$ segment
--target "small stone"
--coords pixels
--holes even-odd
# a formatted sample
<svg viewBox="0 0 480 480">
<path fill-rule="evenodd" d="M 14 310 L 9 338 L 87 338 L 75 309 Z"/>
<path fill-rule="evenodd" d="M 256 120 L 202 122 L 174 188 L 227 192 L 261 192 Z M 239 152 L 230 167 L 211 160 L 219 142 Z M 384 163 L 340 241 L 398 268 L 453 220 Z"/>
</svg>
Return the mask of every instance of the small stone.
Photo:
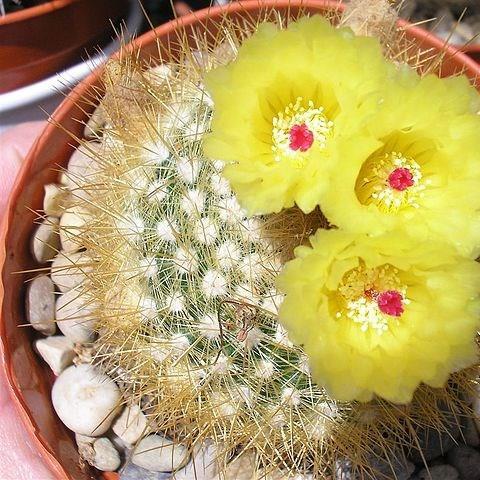
<svg viewBox="0 0 480 480">
<path fill-rule="evenodd" d="M 94 356 L 94 346 L 82 344 L 80 343 L 75 344 L 74 349 L 76 355 L 74 359 L 74 364 L 78 365 L 84 363 L 92 364 Z"/>
<path fill-rule="evenodd" d="M 476 386 L 476 391 L 474 395 L 473 396 L 472 402 L 472 406 L 474 414 L 474 419 L 478 432 L 480 432 L 480 384 L 479 382 Z"/>
<path fill-rule="evenodd" d="M 120 391 L 116 384 L 107 376 L 94 366 L 83 364 L 78 366 L 70 366 L 57 377 L 52 389 L 52 402 L 55 410 L 60 419 L 69 429 L 78 434 L 90 436 L 100 436 L 108 430 L 118 410 L 118 404 L 120 400 Z"/>
<path fill-rule="evenodd" d="M 370 466 L 374 475 L 380 478 L 394 478 L 397 480 L 408 480 L 415 470 L 415 465 L 411 462 L 403 458 L 401 454 L 393 455 L 387 460 L 383 458 L 375 457 L 370 462 Z"/>
<path fill-rule="evenodd" d="M 84 137 L 88 139 L 92 139 L 99 138 L 99 134 L 106 122 L 106 118 L 104 110 L 101 103 L 94 111 L 90 117 L 84 129 Z"/>
<path fill-rule="evenodd" d="M 462 432 L 466 444 L 472 447 L 480 447 L 480 438 L 478 430 L 474 420 L 470 418 L 466 419 L 466 424 Z"/>
<path fill-rule="evenodd" d="M 115 448 L 111 441 L 107 438 L 102 437 L 104 438 L 100 438 L 93 443 L 94 455 L 94 459 L 92 465 L 99 470 L 104 471 L 113 471 L 117 470 L 120 466 L 121 462 L 119 452 Z"/>
<path fill-rule="evenodd" d="M 51 278 L 61 292 L 66 292 L 80 285 L 86 278 L 86 274 L 90 272 L 92 260 L 86 252 L 81 252 L 69 253 L 60 251 L 53 260 L 51 268 Z"/>
<path fill-rule="evenodd" d="M 107 435 L 109 439 L 115 447 L 120 453 L 122 455 L 127 456 L 128 452 L 131 448 L 131 445 L 127 444 L 119 437 L 115 434 L 115 433 L 111 432 Z"/>
<path fill-rule="evenodd" d="M 352 465 L 351 461 L 346 459 L 341 460 L 336 460 L 334 468 L 334 480 L 353 480 Z"/>
<path fill-rule="evenodd" d="M 283 470 L 277 469 L 276 470 L 266 473 L 262 471 L 259 478 L 266 480 L 314 480 L 313 474 L 293 473 L 289 473 Z M 255 479 L 258 477 L 254 477 Z"/>
<path fill-rule="evenodd" d="M 42 358 L 50 367 L 55 375 L 57 376 L 67 367 L 72 364 L 75 355 L 73 342 L 65 336 L 52 336 L 45 339 L 40 339 L 35 342 L 35 347 Z"/>
<path fill-rule="evenodd" d="M 194 446 L 191 461 L 181 469 L 175 473 L 175 480 L 188 480 L 192 479 L 201 480 L 217 480 L 218 478 L 219 472 L 217 460 L 217 451 L 218 447 L 212 439 L 207 439 L 200 444 Z M 221 477 L 221 480 L 226 480 L 227 477 Z"/>
<path fill-rule="evenodd" d="M 399 453 L 398 455 L 390 455 L 389 459 L 374 457 L 370 459 L 369 464 L 372 478 L 394 478 L 397 480 L 409 480 L 415 469 L 415 465 L 406 459 Z M 352 462 L 348 460 L 336 461 L 335 468 L 335 480 L 359 480 L 364 477 L 354 472 Z"/>
<path fill-rule="evenodd" d="M 56 303 L 56 321 L 61 332 L 73 342 L 78 343 L 87 343 L 92 341 L 95 335 L 94 328 L 96 322 L 94 314 L 95 306 L 91 303 L 86 295 L 75 289 L 73 289 L 59 296 Z"/>
<path fill-rule="evenodd" d="M 79 207 L 71 207 L 66 210 L 61 217 L 60 222 L 60 227 L 59 231 L 62 250 L 66 252 L 75 252 L 83 247 L 82 235 L 84 234 L 86 226 L 90 219 L 90 215 L 86 210 Z"/>
<path fill-rule="evenodd" d="M 432 428 L 418 428 L 416 431 L 417 439 L 421 452 L 417 448 L 413 448 L 409 453 L 409 460 L 416 464 L 424 466 L 424 461 L 429 462 L 434 459 L 443 455 L 455 446 L 461 435 L 460 424 L 460 420 L 456 417 L 454 413 L 450 412 L 445 408 L 441 413 L 443 418 L 443 423 L 446 430 L 438 431 Z"/>
<path fill-rule="evenodd" d="M 113 423 L 112 428 L 116 435 L 127 444 L 132 445 L 136 443 L 139 438 L 147 433 L 147 419 L 138 405 L 133 405 L 124 409 L 118 418 Z"/>
<path fill-rule="evenodd" d="M 46 215 L 50 216 L 59 217 L 61 216 L 68 201 L 69 196 L 69 192 L 62 187 L 61 185 L 52 183 L 44 186 L 44 192 L 45 190 L 43 205 L 43 209 Z"/>
<path fill-rule="evenodd" d="M 442 464 L 429 467 L 429 469 L 423 469 L 411 480 L 459 480 L 459 474 L 457 470 L 453 467 L 449 465 Z"/>
<path fill-rule="evenodd" d="M 119 480 L 173 480 L 171 472 L 153 472 L 138 466 L 132 463 L 128 463 L 119 473 Z M 191 480 L 195 480 L 195 477 L 191 477 Z M 174 478 L 177 480 L 177 477 Z"/>
<path fill-rule="evenodd" d="M 47 216 L 37 228 L 33 236 L 32 245 L 32 252 L 35 259 L 42 264 L 50 260 L 56 255 L 60 248 L 60 242 L 58 230 L 59 228 L 59 219 L 52 216 Z"/>
<path fill-rule="evenodd" d="M 131 458 L 134 464 L 152 471 L 159 472 L 170 472 L 176 470 L 184 465 L 188 460 L 188 454 L 187 450 L 183 445 L 177 444 L 164 436 L 155 434 L 143 438 L 136 446 Z"/>
<path fill-rule="evenodd" d="M 93 443 L 96 439 L 96 437 L 75 433 L 75 440 L 77 444 L 77 445 L 86 444 L 93 444 Z"/>
<path fill-rule="evenodd" d="M 256 464 L 256 457 L 255 452 L 251 450 L 243 453 L 237 457 L 233 460 L 227 465 L 226 470 L 223 476 L 224 480 L 251 480 L 255 474 Z"/>
<path fill-rule="evenodd" d="M 101 147 L 101 143 L 92 142 L 88 142 L 79 146 L 73 153 L 69 161 L 67 169 L 62 175 L 61 181 L 70 191 L 73 197 L 85 199 L 89 199 L 89 192 L 83 188 L 85 185 L 91 183 L 99 170 L 99 164 L 96 158 Z"/>
<path fill-rule="evenodd" d="M 480 480 L 480 453 L 472 447 L 460 445 L 453 448 L 448 452 L 447 459 L 450 465 L 456 468 L 460 475 L 461 480 Z"/>
<path fill-rule="evenodd" d="M 55 288 L 51 279 L 46 275 L 40 275 L 31 281 L 27 286 L 26 299 L 25 298 L 27 319 L 34 329 L 46 335 L 52 335 L 56 332 L 55 315 Z"/>
</svg>

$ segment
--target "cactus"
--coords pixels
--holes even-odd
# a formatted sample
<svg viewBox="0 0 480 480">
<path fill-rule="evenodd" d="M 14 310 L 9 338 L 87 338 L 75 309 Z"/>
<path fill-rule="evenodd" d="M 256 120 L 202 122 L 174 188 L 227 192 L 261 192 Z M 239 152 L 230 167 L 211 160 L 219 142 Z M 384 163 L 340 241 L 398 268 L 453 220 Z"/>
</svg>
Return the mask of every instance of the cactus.
<svg viewBox="0 0 480 480">
<path fill-rule="evenodd" d="M 83 170 L 68 169 L 63 178 L 73 194 L 68 210 L 78 221 L 62 226 L 63 239 L 86 249 L 81 266 L 87 278 L 78 292 L 95 309 L 97 338 L 93 346 L 94 362 L 122 386 L 125 399 L 139 401 L 148 416 L 152 428 L 167 433 L 189 445 L 210 437 L 222 446 L 218 461 L 225 466 L 232 454 L 253 448 L 257 451 L 256 464 L 260 477 L 275 468 L 289 472 L 312 472 L 318 479 L 329 474 L 335 464 L 347 458 L 354 460 L 353 469 L 366 473 L 375 456 L 391 464 L 404 445 L 415 445 L 415 427 L 429 427 L 439 431 L 445 429 L 445 409 L 459 416 L 470 414 L 467 404 L 458 396 L 458 390 L 473 390 L 476 368 L 458 373 L 445 389 L 420 388 L 411 404 L 402 408 L 381 400 L 365 403 L 338 404 L 310 379 L 308 360 L 300 347 L 293 345 L 275 317 L 282 298 L 275 288 L 275 277 L 296 246 L 304 242 L 318 227 L 329 228 L 319 209 L 308 216 L 294 208 L 275 215 L 247 218 L 221 173 L 221 162 L 203 157 L 202 140 L 208 130 L 213 106 L 201 80 L 205 70 L 234 58 L 238 44 L 256 25 L 220 22 L 217 38 L 207 44 L 200 34 L 192 35 L 195 47 L 187 47 L 186 37 L 180 36 L 181 60 L 169 58 L 157 67 L 145 68 L 134 51 L 107 65 L 104 80 L 106 91 L 101 106 L 106 126 L 96 134 L 97 143 L 86 142 L 83 148 L 91 160 Z"/>
</svg>

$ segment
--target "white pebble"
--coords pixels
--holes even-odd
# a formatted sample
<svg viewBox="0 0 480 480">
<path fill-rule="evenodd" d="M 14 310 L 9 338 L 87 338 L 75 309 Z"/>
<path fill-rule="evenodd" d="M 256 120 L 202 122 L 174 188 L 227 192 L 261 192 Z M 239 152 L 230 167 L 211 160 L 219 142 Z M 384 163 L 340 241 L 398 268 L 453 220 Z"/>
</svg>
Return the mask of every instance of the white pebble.
<svg viewBox="0 0 480 480">
<path fill-rule="evenodd" d="M 52 389 L 52 403 L 57 414 L 65 425 L 71 430 L 82 435 L 95 436 L 101 435 L 108 430 L 117 412 L 120 399 L 120 392 L 116 384 L 108 377 L 93 366 L 86 364 L 71 366 L 62 372 L 55 382 Z"/>
<path fill-rule="evenodd" d="M 96 307 L 85 294 L 75 289 L 73 289 L 59 296 L 56 303 L 56 319 L 58 326 L 62 333 L 72 341 L 78 343 L 86 343 L 92 341 L 94 337 L 94 331 L 95 321 L 94 311 Z"/>
<path fill-rule="evenodd" d="M 62 181 L 68 188 L 74 196 L 81 198 L 88 198 L 88 191 L 84 191 L 84 186 L 95 181 L 94 178 L 98 173 L 102 166 L 98 163 L 98 154 L 101 147 L 101 143 L 91 142 L 87 142 L 76 149 L 72 155 L 67 166 L 67 170 L 62 176 Z"/>
<path fill-rule="evenodd" d="M 27 318 L 29 322 L 35 330 L 39 331 L 45 335 L 53 335 L 56 329 L 55 318 L 55 288 L 53 283 L 49 277 L 45 275 L 40 275 L 28 283 L 26 295 L 26 310 Z"/>
<path fill-rule="evenodd" d="M 60 238 L 62 250 L 66 252 L 73 252 L 77 251 L 83 247 L 82 236 L 85 233 L 86 227 L 91 218 L 90 214 L 86 210 L 79 207 L 71 207 L 66 210 L 61 217 L 60 222 Z"/>
<path fill-rule="evenodd" d="M 64 211 L 68 202 L 69 198 L 69 192 L 65 188 L 58 184 L 48 184 L 44 186 L 44 192 L 43 209 L 45 214 L 49 216 L 60 217 Z"/>
<path fill-rule="evenodd" d="M 108 438 L 104 437 L 98 438 L 75 434 L 75 438 L 77 443 L 80 456 L 91 465 L 102 471 L 114 471 L 118 469 L 121 463 L 120 456 L 114 445 Z"/>
<path fill-rule="evenodd" d="M 94 467 L 101 471 L 111 472 L 117 470 L 120 466 L 121 461 L 119 453 L 114 446 L 111 441 L 107 438 L 100 438 L 93 443 L 94 454 L 94 458 L 92 464 Z"/>
<path fill-rule="evenodd" d="M 244 452 L 235 458 L 227 465 L 226 469 L 222 478 L 225 480 L 252 480 L 254 477 L 256 466 L 256 453 L 252 450 Z"/>
<path fill-rule="evenodd" d="M 93 139 L 99 137 L 100 132 L 106 122 L 106 118 L 105 113 L 102 106 L 100 104 L 94 111 L 87 122 L 84 129 L 84 137 L 88 139 Z"/>
<path fill-rule="evenodd" d="M 124 442 L 129 445 L 135 444 L 141 436 L 145 435 L 147 431 L 147 419 L 146 417 L 138 405 L 130 405 L 132 406 L 125 407 L 119 417 L 113 422 L 112 427 L 114 433 Z"/>
<path fill-rule="evenodd" d="M 218 453 L 218 447 L 212 439 L 207 439 L 198 445 L 195 445 L 193 450 L 192 459 L 186 466 L 175 473 L 174 480 L 221 480 L 218 476 L 218 470 L 219 470 L 217 461 Z"/>
<path fill-rule="evenodd" d="M 39 354 L 50 367 L 54 374 L 57 376 L 67 367 L 72 364 L 75 354 L 73 341 L 64 336 L 53 336 L 43 339 L 35 340 L 35 347 Z"/>
<path fill-rule="evenodd" d="M 52 280 L 62 293 L 78 286 L 85 281 L 87 275 L 92 269 L 92 258 L 85 252 L 81 252 L 69 253 L 60 251 L 53 260 L 51 268 L 51 276 Z"/>
<path fill-rule="evenodd" d="M 37 228 L 33 236 L 31 250 L 36 261 L 43 264 L 54 257 L 60 249 L 59 224 L 59 220 L 57 217 L 47 216 Z"/>
<path fill-rule="evenodd" d="M 159 435 L 151 435 L 142 439 L 136 446 L 131 459 L 134 464 L 140 467 L 157 472 L 168 472 L 176 470 L 182 467 L 188 460 L 188 453 L 186 448 L 182 445 L 176 444 L 166 437 Z"/>
</svg>

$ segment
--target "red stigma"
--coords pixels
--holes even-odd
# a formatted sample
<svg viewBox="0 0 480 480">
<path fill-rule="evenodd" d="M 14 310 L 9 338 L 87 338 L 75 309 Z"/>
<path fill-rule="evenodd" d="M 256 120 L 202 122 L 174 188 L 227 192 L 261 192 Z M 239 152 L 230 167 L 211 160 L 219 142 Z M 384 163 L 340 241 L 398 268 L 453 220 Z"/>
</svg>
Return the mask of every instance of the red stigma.
<svg viewBox="0 0 480 480">
<path fill-rule="evenodd" d="M 403 297 L 401 293 L 395 290 L 391 290 L 380 293 L 377 298 L 377 303 L 379 308 L 382 313 L 389 315 L 398 317 L 401 316 L 404 311 L 403 302 Z"/>
<path fill-rule="evenodd" d="M 388 183 L 390 187 L 394 189 L 399 191 L 403 191 L 410 187 L 414 184 L 413 176 L 409 169 L 405 168 L 397 168 L 391 172 L 388 178 Z"/>
<path fill-rule="evenodd" d="M 303 152 L 307 151 L 312 145 L 314 140 L 314 136 L 312 131 L 308 129 L 308 127 L 304 124 L 299 125 L 294 125 L 290 130 L 290 140 L 289 147 L 295 151 L 299 150 Z"/>
</svg>

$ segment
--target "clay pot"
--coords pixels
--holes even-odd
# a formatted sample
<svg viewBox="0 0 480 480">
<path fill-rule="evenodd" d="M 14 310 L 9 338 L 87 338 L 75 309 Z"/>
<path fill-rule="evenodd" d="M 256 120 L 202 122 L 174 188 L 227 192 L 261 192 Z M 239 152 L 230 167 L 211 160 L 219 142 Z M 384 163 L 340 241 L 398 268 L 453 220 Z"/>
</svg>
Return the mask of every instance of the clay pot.
<svg viewBox="0 0 480 480">
<path fill-rule="evenodd" d="M 480 63 L 480 45 L 468 45 L 464 47 L 458 47 L 461 51 L 468 55 L 472 58 L 479 63 Z"/>
<path fill-rule="evenodd" d="M 2 80 L 0 84 L 0 93 L 4 93 L 33 83 L 63 69 L 85 54 L 86 50 L 107 41 L 114 34 L 109 21 L 127 17 L 129 0 L 53 0 L 46 3 L 0 17 L 0 69 Z"/>
<path fill-rule="evenodd" d="M 99 71 L 91 75 L 70 94 L 53 115 L 54 121 L 62 125 L 64 129 L 49 124 L 28 155 L 18 176 L 5 215 L 0 238 L 0 265 L 2 269 L 0 288 L 0 334 L 3 344 L 3 356 L 12 395 L 31 435 L 35 446 L 58 477 L 64 479 L 84 480 L 92 478 L 93 472 L 82 470 L 78 465 L 78 454 L 71 434 L 55 415 L 50 402 L 51 373 L 32 350 L 33 330 L 17 327 L 25 323 L 24 304 L 25 281 L 29 278 L 29 274 L 15 274 L 37 267 L 30 253 L 29 244 L 36 216 L 33 210 L 42 209 L 43 185 L 55 181 L 58 176 L 58 166 L 65 166 L 76 145 L 75 137 L 81 137 L 83 128 L 79 121 L 86 121 L 93 107 L 85 102 L 82 109 L 78 104 L 81 99 L 93 94 L 95 89 L 100 88 Z M 241 3 L 234 3 L 225 8 L 218 7 L 197 12 L 166 24 L 140 37 L 134 44 L 141 49 L 142 57 L 158 57 L 158 45 L 169 46 L 169 40 L 174 44 L 175 32 L 182 28 L 188 32 L 192 25 L 202 25 L 209 30 L 212 26 L 209 18 L 217 19 L 226 9 L 231 17 L 243 17 L 247 12 L 250 17 L 258 16 L 260 9 L 258 0 L 247 0 Z M 444 50 L 446 57 L 442 73 L 449 75 L 463 70 L 472 80 L 480 76 L 480 66 L 464 55 L 449 47 L 444 49 L 443 42 L 427 32 L 403 21 L 399 24 L 406 28 L 407 35 L 425 49 L 436 51 Z M 300 8 L 310 12 L 341 8 L 337 3 L 321 0 L 266 0 L 262 7 L 275 7 L 279 10 L 296 12 Z M 115 478 L 115 474 L 108 474 L 108 478 Z M 71 136 L 64 131 L 72 132 Z"/>
</svg>

